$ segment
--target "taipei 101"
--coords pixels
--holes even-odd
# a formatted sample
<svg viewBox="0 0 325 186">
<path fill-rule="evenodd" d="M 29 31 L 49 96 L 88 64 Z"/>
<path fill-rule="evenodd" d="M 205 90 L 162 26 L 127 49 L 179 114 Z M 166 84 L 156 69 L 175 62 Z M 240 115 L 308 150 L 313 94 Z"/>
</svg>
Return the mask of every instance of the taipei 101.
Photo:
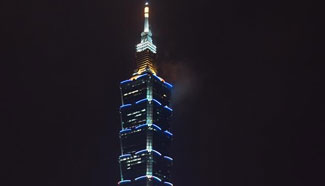
<svg viewBox="0 0 325 186">
<path fill-rule="evenodd" d="M 121 123 L 120 140 L 122 153 L 119 157 L 121 176 L 121 181 L 118 182 L 119 185 L 137 185 L 142 186 L 165 185 L 174 186 L 170 181 L 170 171 L 173 160 L 170 156 L 170 146 L 173 135 L 170 131 L 170 122 L 173 110 L 170 107 L 171 91 L 173 86 L 157 75 L 156 55 L 157 51 L 157 47 L 153 44 L 152 33 L 150 28 L 149 19 L 150 12 L 149 3 L 146 2 L 144 8 L 144 28 L 141 34 L 141 42 L 136 45 L 136 68 L 130 79 L 125 80 L 120 83 L 120 87 L 122 100 L 122 104 L 120 107 Z"/>
<path fill-rule="evenodd" d="M 325 103 L 324 74 L 325 66 L 320 31 L 324 21 L 322 6 L 315 2 L 219 0 L 215 1 L 173 0 L 55 0 L 26 1 L 22 0 L 4 0 L 1 4 L 1 45 L 0 122 L 3 126 L 2 165 L 3 170 L 1 186 L 209 186 L 325 186 L 324 107 Z"/>
</svg>

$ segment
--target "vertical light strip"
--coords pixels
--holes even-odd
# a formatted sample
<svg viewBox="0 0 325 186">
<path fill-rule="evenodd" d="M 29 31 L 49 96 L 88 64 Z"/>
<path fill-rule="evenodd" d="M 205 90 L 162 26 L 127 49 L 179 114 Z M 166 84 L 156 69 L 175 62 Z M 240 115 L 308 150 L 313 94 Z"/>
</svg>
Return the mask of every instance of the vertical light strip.
<svg viewBox="0 0 325 186">
<path fill-rule="evenodd" d="M 147 5 L 144 9 L 145 24 L 144 25 L 144 32 L 148 33 L 149 31 L 149 8 Z"/>
<path fill-rule="evenodd" d="M 152 124 L 152 103 L 151 105 L 152 99 L 152 89 L 151 80 L 149 80 L 147 84 L 147 93 L 146 97 L 148 101 L 147 108 L 147 119 L 146 124 L 147 122 L 148 126 L 151 126 Z"/>
<path fill-rule="evenodd" d="M 152 111 L 153 113 L 152 95 L 152 83 L 151 76 L 149 76 L 149 80 L 147 80 L 147 94 L 146 96 L 148 101 L 147 104 L 147 119 L 146 124 L 147 122 L 148 127 L 151 127 L 153 122 L 152 123 L 153 116 Z M 148 130 L 147 133 L 146 146 L 146 150 L 147 148 L 148 152 L 152 152 L 152 131 Z M 151 176 L 152 176 L 152 171 L 153 161 L 152 159 L 153 157 L 151 153 L 147 161 L 146 171 L 146 175 Z"/>
</svg>

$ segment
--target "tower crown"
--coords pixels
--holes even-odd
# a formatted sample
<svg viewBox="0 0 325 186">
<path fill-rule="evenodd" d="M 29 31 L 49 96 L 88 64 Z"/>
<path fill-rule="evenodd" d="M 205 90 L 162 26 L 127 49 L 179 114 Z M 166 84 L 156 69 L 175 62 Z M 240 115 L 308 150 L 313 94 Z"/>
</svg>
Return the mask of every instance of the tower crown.
<svg viewBox="0 0 325 186">
<path fill-rule="evenodd" d="M 152 33 L 150 29 L 149 20 L 149 3 L 147 2 L 145 3 L 144 12 L 144 29 L 142 33 L 141 34 L 141 41 L 136 47 L 136 51 L 139 52 L 143 51 L 147 49 L 149 49 L 151 52 L 156 53 L 156 46 L 154 45 L 151 36 L 152 38 Z"/>
<path fill-rule="evenodd" d="M 141 34 L 141 39 L 140 43 L 136 45 L 136 58 L 137 68 L 134 75 L 138 75 L 143 73 L 146 72 L 150 72 L 154 74 L 156 74 L 156 68 L 155 63 L 156 51 L 157 47 L 153 44 L 152 37 L 152 33 L 150 29 L 149 20 L 149 15 L 150 11 L 149 4 L 147 1 L 144 6 L 144 29 L 142 33 Z"/>
</svg>

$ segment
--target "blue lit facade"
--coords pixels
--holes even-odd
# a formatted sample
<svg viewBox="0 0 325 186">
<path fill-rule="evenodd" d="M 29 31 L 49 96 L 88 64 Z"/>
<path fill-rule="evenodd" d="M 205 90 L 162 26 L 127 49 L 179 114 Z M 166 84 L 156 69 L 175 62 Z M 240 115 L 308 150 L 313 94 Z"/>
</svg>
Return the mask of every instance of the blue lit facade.
<svg viewBox="0 0 325 186">
<path fill-rule="evenodd" d="M 156 53 L 156 48 L 151 39 L 151 32 L 149 28 L 149 7 L 147 2 L 144 9 L 145 19 L 145 24 L 144 31 L 141 35 L 141 43 L 137 45 L 137 49 L 136 58 L 137 68 L 131 78 L 120 83 L 122 103 L 120 107 L 121 123 L 121 130 L 119 135 L 121 146 L 121 154 L 119 159 L 121 178 L 118 185 L 133 186 L 172 186 L 170 179 L 170 169 L 174 160 L 170 156 L 169 148 L 172 140 L 173 135 L 170 130 L 170 121 L 173 111 L 170 107 L 170 102 L 172 85 L 166 82 L 161 78 L 156 75 L 156 67 L 155 63 Z"/>
</svg>

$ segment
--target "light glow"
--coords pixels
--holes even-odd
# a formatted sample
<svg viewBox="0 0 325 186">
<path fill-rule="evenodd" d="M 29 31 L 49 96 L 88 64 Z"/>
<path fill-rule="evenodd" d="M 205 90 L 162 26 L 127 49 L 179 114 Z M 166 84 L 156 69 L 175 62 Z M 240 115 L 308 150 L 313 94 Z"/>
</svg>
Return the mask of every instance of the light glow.
<svg viewBox="0 0 325 186">
<path fill-rule="evenodd" d="M 131 131 L 131 129 L 123 129 L 119 132 L 122 133 L 123 133 Z"/>
<path fill-rule="evenodd" d="M 143 176 L 142 176 L 135 178 L 135 182 L 136 181 L 140 179 L 147 178 L 147 175 Z"/>
<path fill-rule="evenodd" d="M 171 108 L 167 106 L 163 107 L 171 111 L 172 112 L 174 110 L 172 109 Z"/>
<path fill-rule="evenodd" d="M 154 152 L 160 156 L 161 156 L 161 153 L 157 152 L 159 151 L 153 150 L 152 151 Z"/>
<path fill-rule="evenodd" d="M 145 7 L 144 10 L 144 14 L 147 19 L 149 16 L 149 7 Z"/>
<path fill-rule="evenodd" d="M 169 182 L 164 182 L 164 184 L 166 184 L 170 186 L 173 186 L 173 184 Z"/>
<path fill-rule="evenodd" d="M 155 176 L 152 176 L 153 178 L 161 182 L 162 180 L 159 178 Z"/>
<path fill-rule="evenodd" d="M 119 181 L 118 184 L 128 183 L 132 181 L 130 180 L 121 180 L 123 181 Z"/>
<path fill-rule="evenodd" d="M 167 134 L 171 136 L 172 136 L 174 135 L 170 132 L 166 130 L 166 131 L 163 132 Z"/>
<path fill-rule="evenodd" d="M 149 124 L 142 124 L 138 126 L 135 128 L 137 129 L 147 126 Z"/>
<path fill-rule="evenodd" d="M 154 74 L 153 75 L 154 77 L 159 80 L 163 82 L 165 81 L 165 80 L 158 76 Z"/>
<path fill-rule="evenodd" d="M 123 80 L 125 81 L 121 81 L 120 84 L 122 84 L 132 81 L 130 80 Z"/>
<path fill-rule="evenodd" d="M 140 75 L 142 73 L 137 73 L 139 72 L 135 73 L 139 75 L 136 75 L 130 78 L 130 80 L 137 80 L 139 78 L 143 77 L 147 75 L 147 73 Z"/>
<path fill-rule="evenodd" d="M 138 104 L 142 102 L 147 101 L 147 98 L 143 98 L 145 99 L 142 99 L 136 102 L 136 104 Z"/>
<path fill-rule="evenodd" d="M 148 150 L 147 149 L 143 149 L 143 150 L 138 151 L 134 154 L 139 154 L 144 152 L 148 152 Z"/>
<path fill-rule="evenodd" d="M 164 82 L 168 87 L 173 88 L 173 85 L 169 84 L 171 83 Z"/>
<path fill-rule="evenodd" d="M 135 181 L 139 180 L 140 179 L 146 178 L 151 179 L 151 178 L 155 179 L 160 182 L 163 181 L 161 179 L 155 176 L 147 175 L 143 175 L 145 176 L 140 176 L 136 178 L 135 177 Z"/>
<path fill-rule="evenodd" d="M 141 52 L 147 49 L 148 49 L 154 53 L 156 53 L 156 51 L 157 47 L 151 42 L 147 40 L 148 41 L 141 41 L 141 43 L 137 44 L 136 49 L 137 52 Z"/>
<path fill-rule="evenodd" d="M 153 99 L 151 100 L 157 103 L 157 104 L 162 105 L 160 102 L 155 99 Z"/>
<path fill-rule="evenodd" d="M 163 157 L 169 160 L 173 161 L 173 158 L 172 158 L 168 156 L 165 156 Z"/>
<path fill-rule="evenodd" d="M 124 154 L 119 157 L 121 158 L 130 157 L 132 155 L 130 154 Z"/>
<path fill-rule="evenodd" d="M 123 108 L 131 106 L 131 104 L 124 104 L 126 105 L 121 105 L 120 108 Z"/>
<path fill-rule="evenodd" d="M 139 76 L 138 76 L 135 78 L 136 80 L 143 77 L 147 75 L 147 73 L 144 74 Z"/>
<path fill-rule="evenodd" d="M 160 127 L 155 124 L 153 124 L 151 125 L 159 130 L 162 130 Z"/>
</svg>

